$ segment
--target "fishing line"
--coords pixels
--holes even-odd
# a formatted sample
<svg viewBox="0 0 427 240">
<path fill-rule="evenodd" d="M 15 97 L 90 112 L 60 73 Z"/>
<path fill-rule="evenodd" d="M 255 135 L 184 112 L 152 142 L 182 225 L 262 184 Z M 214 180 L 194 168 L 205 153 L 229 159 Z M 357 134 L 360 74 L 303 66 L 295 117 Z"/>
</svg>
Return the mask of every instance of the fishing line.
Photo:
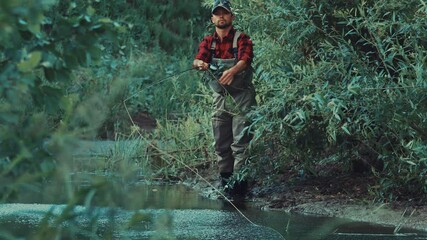
<svg viewBox="0 0 427 240">
<path fill-rule="evenodd" d="M 189 72 L 187 71 L 195 70 L 194 68 L 191 68 L 184 70 L 173 75 L 169 76 L 168 76 L 157 81 L 156 82 L 149 85 L 138 91 L 124 100 L 124 102 L 125 102 L 136 96 L 138 94 L 144 91 L 148 88 L 162 83 L 169 79 L 170 78 L 174 77 L 178 77 L 184 73 Z"/>
<path fill-rule="evenodd" d="M 232 96 L 223 84 L 219 83 L 219 80 L 215 75 L 211 69 L 212 65 L 210 65 L 210 66 L 204 74 L 206 74 L 206 72 L 208 72 L 214 80 L 212 80 L 218 82 L 222 89 L 223 89 L 224 95 L 224 100 L 225 102 L 227 98 L 232 100 L 234 102 L 235 106 L 239 106 L 243 100 L 242 98 L 239 104 Z M 222 109 L 220 110 L 231 115 L 238 115 L 238 113 L 233 113 L 235 112 L 227 111 L 226 109 Z M 241 91 L 248 90 L 244 88 L 240 88 L 230 85 L 227 86 Z M 215 68 L 214 70 L 216 70 Z"/>
<path fill-rule="evenodd" d="M 284 236 L 276 230 L 270 227 L 259 225 L 250 220 L 234 203 L 217 188 L 211 183 L 206 179 L 198 173 L 198 171 L 194 169 L 187 164 L 183 161 L 178 159 L 168 152 L 161 149 L 154 144 L 145 137 L 138 128 L 137 132 L 140 138 L 146 141 L 149 146 L 163 154 L 171 159 L 181 163 L 184 167 L 188 169 L 203 181 L 211 187 L 220 195 L 247 221 L 252 225 L 258 227 L 271 229 L 272 230 L 281 236 L 282 239 L 286 240 Z M 127 101 L 134 97 L 138 94 L 144 91 L 148 88 L 159 84 L 164 82 L 170 78 L 174 77 L 178 77 L 184 73 L 195 69 L 191 68 L 161 79 L 152 84 L 151 84 L 128 97 L 123 102 L 125 110 L 132 124 L 136 127 L 136 125 L 132 117 L 126 104 Z M 208 72 L 218 81 L 218 80 L 208 68 Z M 225 87 L 221 85 L 224 89 L 226 91 Z"/>
</svg>

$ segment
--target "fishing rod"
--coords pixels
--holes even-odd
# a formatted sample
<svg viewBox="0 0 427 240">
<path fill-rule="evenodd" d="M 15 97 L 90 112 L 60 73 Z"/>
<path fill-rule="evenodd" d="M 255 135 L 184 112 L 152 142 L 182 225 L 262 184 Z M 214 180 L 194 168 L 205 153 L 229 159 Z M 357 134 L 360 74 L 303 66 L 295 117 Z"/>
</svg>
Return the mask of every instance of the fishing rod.
<svg viewBox="0 0 427 240">
<path fill-rule="evenodd" d="M 170 78 L 175 77 L 177 77 L 183 74 L 184 73 L 188 72 L 192 70 L 195 70 L 195 68 L 189 68 L 169 76 L 165 77 L 161 79 L 160 79 L 154 83 L 151 84 L 142 89 L 143 90 L 138 91 L 124 100 L 124 102 L 125 102 L 136 96 L 138 94 L 142 92 L 148 88 L 153 86 L 156 85 L 160 84 L 164 82 Z"/>
<path fill-rule="evenodd" d="M 178 77 L 183 74 L 190 71 L 195 70 L 197 70 L 197 68 L 192 67 L 179 72 L 169 76 L 163 77 L 165 78 L 160 79 L 154 83 L 151 84 L 142 89 L 143 90 L 138 91 L 124 100 L 124 102 L 125 102 L 136 96 L 138 94 L 142 92 L 148 88 L 162 83 L 169 79 L 170 78 L 174 77 Z M 214 65 L 210 64 L 209 65 L 209 69 L 208 67 L 207 72 L 211 75 L 213 79 L 219 83 L 219 79 L 214 75 L 213 71 L 215 71 L 219 69 L 220 68 Z M 234 86 L 229 85 L 229 87 L 234 88 L 238 90 L 244 90 L 243 88 L 239 88 Z M 220 85 L 227 93 L 227 89 L 221 84 Z"/>
</svg>

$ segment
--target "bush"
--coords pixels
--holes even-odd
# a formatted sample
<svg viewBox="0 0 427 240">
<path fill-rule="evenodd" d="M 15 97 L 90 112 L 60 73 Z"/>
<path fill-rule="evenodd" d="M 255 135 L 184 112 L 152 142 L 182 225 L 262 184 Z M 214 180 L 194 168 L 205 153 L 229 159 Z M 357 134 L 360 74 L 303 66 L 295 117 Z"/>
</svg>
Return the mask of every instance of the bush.
<svg viewBox="0 0 427 240">
<path fill-rule="evenodd" d="M 275 146 L 280 155 L 276 156 L 283 165 L 290 161 L 317 174 L 312 166 L 320 163 L 324 159 L 335 159 L 336 164 L 344 162 L 350 170 L 352 161 L 361 162 L 377 176 L 377 182 L 381 187 L 374 193 L 384 199 L 404 198 L 406 194 L 419 196 L 426 193 L 426 109 L 426 70 L 425 32 L 426 7 L 417 1 L 402 2 L 398 1 L 357 1 L 353 2 L 341 1 L 269 1 L 251 1 L 247 4 L 237 0 L 239 23 L 248 30 L 256 45 L 257 84 L 261 105 L 253 115 L 257 129 L 256 139 L 266 139 Z"/>
<path fill-rule="evenodd" d="M 19 189 L 21 185 L 31 182 L 35 182 L 48 178 L 55 170 L 55 158 L 63 160 L 68 156 L 59 150 L 68 146 L 73 136 L 97 133 L 92 130 L 97 127 L 95 123 L 102 117 L 102 107 L 89 113 L 88 108 L 94 105 L 102 106 L 98 97 L 89 98 L 83 102 L 78 94 L 67 94 L 72 81 L 72 71 L 84 66 L 92 66 L 101 61 L 101 42 L 114 40 L 114 32 L 121 26 L 108 19 L 95 15 L 93 8 L 87 4 L 79 11 L 75 11 L 73 4 L 67 5 L 66 12 L 52 11 L 52 8 L 58 8 L 65 5 L 63 1 L 57 6 L 54 1 L 40 0 L 34 1 L 6 0 L 0 4 L 2 30 L 0 36 L 0 142 L 2 146 L 0 150 L 0 197 L 4 200 L 11 198 Z M 53 151 L 48 151 L 47 142 L 55 147 Z"/>
</svg>

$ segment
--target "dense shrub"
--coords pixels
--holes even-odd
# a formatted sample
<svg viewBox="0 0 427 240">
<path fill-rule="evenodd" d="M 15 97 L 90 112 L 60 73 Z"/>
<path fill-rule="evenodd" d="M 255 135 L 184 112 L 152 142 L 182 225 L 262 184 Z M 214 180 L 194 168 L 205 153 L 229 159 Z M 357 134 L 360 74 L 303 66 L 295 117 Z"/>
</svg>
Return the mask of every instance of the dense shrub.
<svg viewBox="0 0 427 240">
<path fill-rule="evenodd" d="M 343 164 L 351 168 L 351 162 L 358 162 L 377 176 L 376 194 L 383 199 L 393 199 L 427 192 L 426 110 L 427 106 L 426 90 L 427 85 L 425 68 L 426 60 L 426 6 L 417 1 L 281 1 L 271 0 L 267 1 L 237 1 L 240 23 L 252 36 L 256 44 L 258 86 L 261 105 L 254 114 L 258 138 L 266 139 L 281 154 L 274 160 L 286 165 L 291 161 L 314 174 L 319 174 L 312 166 L 326 162 L 330 165 Z"/>
<path fill-rule="evenodd" d="M 71 87 L 73 71 L 82 67 L 94 66 L 101 61 L 102 41 L 113 41 L 116 29 L 121 26 L 107 18 L 97 16 L 93 8 L 87 3 L 81 10 L 76 10 L 74 5 L 69 3 L 43 0 L 32 1 L 6 0 L 0 3 L 0 23 L 2 30 L 0 34 L 0 177 L 0 197 L 7 200 L 23 185 L 29 182 L 36 182 L 50 175 L 55 169 L 55 158 L 65 160 L 67 155 L 58 156 L 62 147 L 70 147 L 72 137 L 96 134 L 96 124 L 102 122 L 103 114 L 102 102 L 99 97 L 81 99 L 81 95 L 68 93 Z M 54 147 L 49 151 L 46 145 L 47 140 Z M 67 11 L 51 11 L 61 6 Z M 87 110 L 96 105 L 96 110 Z"/>
<path fill-rule="evenodd" d="M 128 23 L 130 27 L 129 33 L 125 35 L 129 44 L 139 49 L 161 48 L 171 54 L 186 53 L 193 50 L 194 45 L 193 37 L 197 37 L 200 31 L 203 31 L 204 25 L 201 16 L 208 14 L 207 10 L 201 7 L 200 1 L 188 0 L 175 1 L 159 0 L 138 1 L 136 0 L 128 0 L 124 1 L 98 1 L 93 4 L 99 13 L 112 19 L 120 20 Z"/>
</svg>

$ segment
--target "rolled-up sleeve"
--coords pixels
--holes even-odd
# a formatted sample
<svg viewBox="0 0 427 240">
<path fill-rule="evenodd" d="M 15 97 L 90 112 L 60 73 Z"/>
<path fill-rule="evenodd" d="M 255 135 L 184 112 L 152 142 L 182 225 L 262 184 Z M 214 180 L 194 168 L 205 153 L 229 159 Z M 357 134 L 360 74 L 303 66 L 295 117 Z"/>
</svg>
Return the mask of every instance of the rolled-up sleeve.
<svg viewBox="0 0 427 240">
<path fill-rule="evenodd" d="M 212 42 L 211 37 L 204 37 L 202 41 L 200 42 L 198 52 L 196 56 L 195 55 L 195 59 L 198 59 L 203 61 L 209 63 L 211 58 L 211 52 L 210 47 Z"/>
<path fill-rule="evenodd" d="M 238 60 L 244 60 L 247 64 L 251 64 L 254 57 L 253 50 L 253 44 L 249 36 L 245 34 L 242 34 L 239 39 L 238 42 Z"/>
</svg>

